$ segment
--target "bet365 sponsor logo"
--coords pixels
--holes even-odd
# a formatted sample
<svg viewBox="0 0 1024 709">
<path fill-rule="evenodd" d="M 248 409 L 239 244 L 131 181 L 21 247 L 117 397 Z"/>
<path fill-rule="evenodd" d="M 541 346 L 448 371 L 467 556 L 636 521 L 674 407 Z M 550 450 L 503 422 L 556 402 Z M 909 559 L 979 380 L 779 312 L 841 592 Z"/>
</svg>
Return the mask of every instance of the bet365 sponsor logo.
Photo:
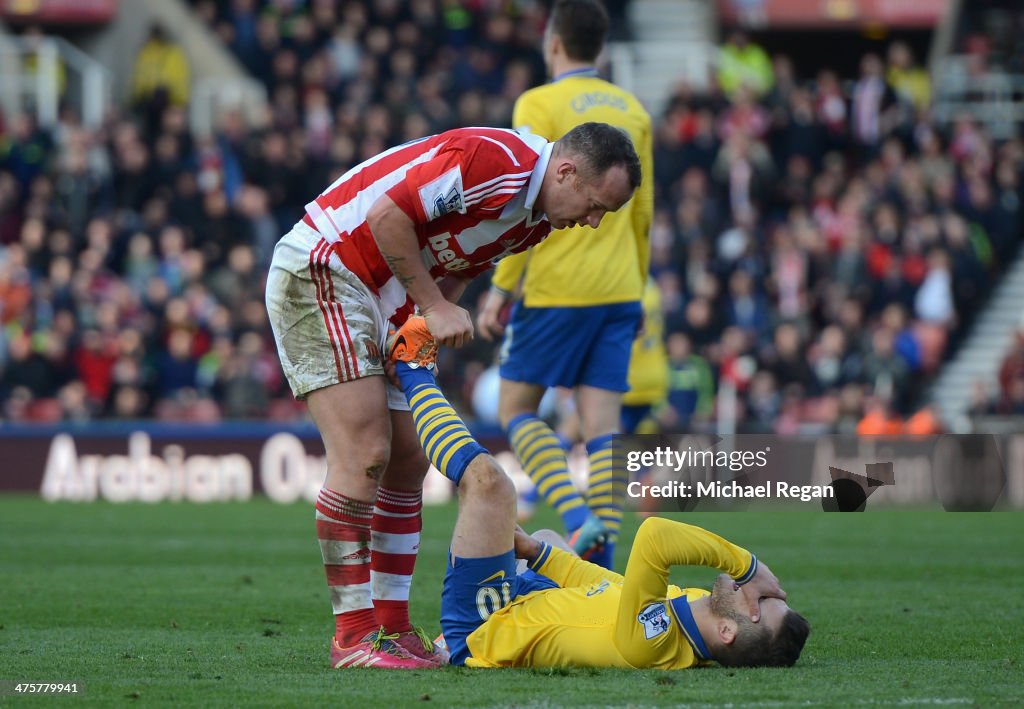
<svg viewBox="0 0 1024 709">
<path fill-rule="evenodd" d="M 463 258 L 459 257 L 458 253 L 449 246 L 453 235 L 447 233 L 443 233 L 428 238 L 428 241 L 431 249 L 436 256 L 436 261 L 450 271 L 458 271 L 467 269 L 471 266 L 470 262 Z"/>
</svg>

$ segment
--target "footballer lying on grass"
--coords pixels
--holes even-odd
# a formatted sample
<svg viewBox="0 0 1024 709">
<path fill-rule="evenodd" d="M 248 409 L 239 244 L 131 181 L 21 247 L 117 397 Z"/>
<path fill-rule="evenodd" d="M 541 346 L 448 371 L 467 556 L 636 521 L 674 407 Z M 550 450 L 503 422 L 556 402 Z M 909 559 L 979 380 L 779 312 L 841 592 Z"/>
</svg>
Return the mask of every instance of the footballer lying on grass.
<svg viewBox="0 0 1024 709">
<path fill-rule="evenodd" d="M 452 664 L 479 667 L 531 667 L 574 666 L 682 669 L 714 661 L 727 666 L 793 666 L 809 633 L 808 621 L 788 607 L 775 575 L 751 553 L 701 528 L 661 518 L 645 519 L 635 538 L 624 577 L 592 564 L 516 529 L 516 494 L 511 480 L 469 433 L 434 381 L 436 347 L 422 318 L 412 317 L 400 330 L 389 358 L 411 408 L 421 443 L 432 463 L 459 487 L 459 510 L 452 539 L 442 596 L 441 624 Z M 670 565 L 710 566 L 723 571 L 710 594 L 702 589 L 681 589 L 666 583 Z M 516 555 L 528 560 L 528 571 L 516 573 Z M 345 658 L 337 657 L 334 666 L 345 666 Z"/>
</svg>

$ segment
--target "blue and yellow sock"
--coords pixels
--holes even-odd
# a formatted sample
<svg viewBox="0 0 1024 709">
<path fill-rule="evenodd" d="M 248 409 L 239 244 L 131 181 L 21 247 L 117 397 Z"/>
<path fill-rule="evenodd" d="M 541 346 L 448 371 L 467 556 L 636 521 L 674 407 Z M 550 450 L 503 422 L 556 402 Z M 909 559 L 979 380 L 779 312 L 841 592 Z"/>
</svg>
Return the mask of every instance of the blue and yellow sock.
<svg viewBox="0 0 1024 709">
<path fill-rule="evenodd" d="M 602 550 L 591 555 L 589 561 L 611 570 L 616 542 L 622 522 L 626 483 L 624 468 L 613 463 L 613 434 L 608 434 L 589 440 L 586 445 L 589 464 L 589 483 L 587 495 L 587 504 L 589 512 L 597 516 L 609 531 L 608 538 Z"/>
<path fill-rule="evenodd" d="M 573 484 L 569 474 L 565 451 L 558 437 L 547 424 L 533 414 L 522 414 L 511 420 L 508 429 L 509 439 L 515 454 L 541 496 L 561 517 L 567 531 L 571 533 L 580 527 L 587 518 L 588 512 L 585 501 Z"/>
<path fill-rule="evenodd" d="M 412 368 L 403 362 L 397 362 L 396 372 L 411 409 L 415 426 L 423 448 L 432 464 L 451 481 L 458 484 L 470 462 L 479 455 L 488 453 L 471 435 L 463 422 L 438 387 L 432 373 L 424 368 Z"/>
</svg>

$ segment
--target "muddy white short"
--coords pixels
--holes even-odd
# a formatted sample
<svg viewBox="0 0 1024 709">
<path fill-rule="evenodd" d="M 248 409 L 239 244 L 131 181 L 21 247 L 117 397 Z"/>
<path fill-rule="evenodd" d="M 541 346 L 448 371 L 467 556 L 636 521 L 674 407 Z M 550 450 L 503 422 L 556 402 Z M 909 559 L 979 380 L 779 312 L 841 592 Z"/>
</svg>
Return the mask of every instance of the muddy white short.
<svg viewBox="0 0 1024 709">
<path fill-rule="evenodd" d="M 316 389 L 364 377 L 384 374 L 382 354 L 385 350 L 389 324 L 383 313 L 379 299 L 353 274 L 344 267 L 319 232 L 300 221 L 276 246 L 267 280 L 266 305 L 282 367 L 296 398 L 301 399 Z M 395 410 L 409 410 L 403 393 L 389 383 L 387 387 L 388 408 Z"/>
</svg>

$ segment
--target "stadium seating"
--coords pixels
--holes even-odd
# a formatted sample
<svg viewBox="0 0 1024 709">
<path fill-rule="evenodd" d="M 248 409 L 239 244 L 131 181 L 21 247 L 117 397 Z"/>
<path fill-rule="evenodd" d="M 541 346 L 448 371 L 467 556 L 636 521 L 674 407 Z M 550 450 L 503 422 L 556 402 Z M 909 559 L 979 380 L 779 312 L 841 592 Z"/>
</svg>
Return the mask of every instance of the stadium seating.
<svg viewBox="0 0 1024 709">
<path fill-rule="evenodd" d="M 0 120 L 0 394 L 6 419 L 19 420 L 156 417 L 162 419 L 301 418 L 280 373 L 262 304 L 262 283 L 274 242 L 302 215 L 303 205 L 343 170 L 392 144 L 459 125 L 507 125 L 518 93 L 544 78 L 538 47 L 544 19 L 539 3 L 510 4 L 511 12 L 478 2 L 443 6 L 433 0 L 331 3 L 193 1 L 192 6 L 270 92 L 269 125 L 253 130 L 229 115 L 212 139 L 190 134 L 184 107 L 169 103 L 154 117 L 122 107 L 101 131 L 85 130 L 66 114 L 56 130 L 41 130 L 30 117 L 7 115 Z M 1024 154 L 1018 142 L 997 142 L 967 119 L 947 131 L 890 86 L 871 115 L 867 75 L 846 85 L 824 70 L 816 76 L 782 76 L 764 94 L 680 91 L 656 120 L 656 210 L 651 269 L 660 284 L 669 333 L 684 331 L 718 378 L 727 377 L 738 395 L 739 430 L 835 430 L 864 416 L 866 402 L 880 401 L 907 416 L 1018 247 L 1021 220 L 1008 195 L 1019 197 Z M 443 384 L 457 406 L 469 413 L 475 375 L 493 361 L 493 348 L 477 342 L 442 358 Z M 487 283 L 481 278 L 464 297 L 471 305 Z M 875 132 L 861 130 L 856 120 L 874 115 Z"/>
</svg>

